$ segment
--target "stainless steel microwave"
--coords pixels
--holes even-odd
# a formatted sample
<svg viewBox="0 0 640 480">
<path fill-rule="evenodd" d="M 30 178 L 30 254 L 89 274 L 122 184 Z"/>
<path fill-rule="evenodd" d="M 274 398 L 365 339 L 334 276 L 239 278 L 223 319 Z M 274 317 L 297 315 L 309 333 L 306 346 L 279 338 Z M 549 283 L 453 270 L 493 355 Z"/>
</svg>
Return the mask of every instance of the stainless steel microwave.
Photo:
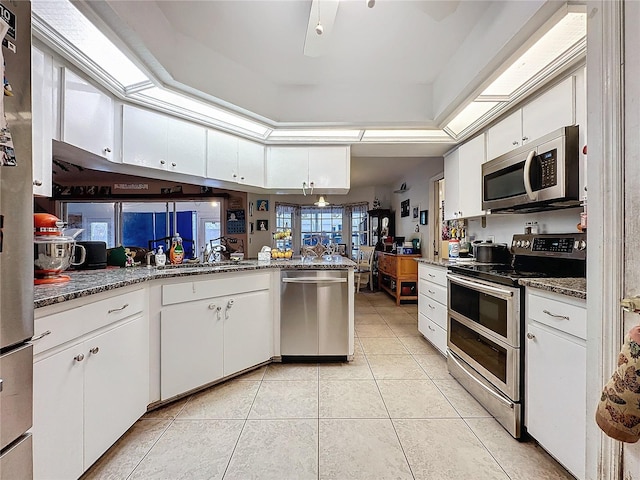
<svg viewBox="0 0 640 480">
<path fill-rule="evenodd" d="M 508 153 L 482 164 L 482 209 L 493 212 L 526 212 L 557 208 L 564 208 L 579 205 L 579 126 L 564 127 Z"/>
</svg>

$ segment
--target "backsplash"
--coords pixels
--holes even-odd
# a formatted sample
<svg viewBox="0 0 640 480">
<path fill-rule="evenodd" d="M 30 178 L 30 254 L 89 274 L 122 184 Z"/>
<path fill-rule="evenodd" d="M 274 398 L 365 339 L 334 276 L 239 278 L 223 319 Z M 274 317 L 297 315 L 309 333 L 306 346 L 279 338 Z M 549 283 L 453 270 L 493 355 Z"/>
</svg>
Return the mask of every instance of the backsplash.
<svg viewBox="0 0 640 480">
<path fill-rule="evenodd" d="M 510 243 L 514 233 L 523 233 L 526 222 L 537 222 L 539 226 L 539 233 L 568 233 L 577 232 L 577 225 L 580 221 L 580 214 L 583 208 L 576 208 L 528 214 L 494 214 L 486 216 L 486 226 L 482 228 L 482 218 L 469 219 L 467 225 L 467 236 L 472 240 L 486 240 L 493 235 L 494 242 L 503 243 Z"/>
</svg>

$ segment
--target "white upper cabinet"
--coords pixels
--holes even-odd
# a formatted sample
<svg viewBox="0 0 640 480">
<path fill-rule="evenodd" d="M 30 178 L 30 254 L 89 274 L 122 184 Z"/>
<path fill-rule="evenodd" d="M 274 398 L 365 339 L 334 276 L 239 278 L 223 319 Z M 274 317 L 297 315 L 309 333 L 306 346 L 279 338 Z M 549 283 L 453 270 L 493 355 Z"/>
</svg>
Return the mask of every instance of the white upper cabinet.
<svg viewBox="0 0 640 480">
<path fill-rule="evenodd" d="M 487 159 L 490 160 L 537 139 L 555 130 L 565 126 L 575 125 L 576 121 L 575 96 L 575 89 L 576 76 L 570 76 L 557 85 L 536 98 L 488 130 L 487 137 Z"/>
<path fill-rule="evenodd" d="M 178 173 L 204 177 L 206 157 L 206 129 L 194 124 L 133 106 L 123 105 L 123 128 L 122 143 L 123 163 L 128 164 Z"/>
<path fill-rule="evenodd" d="M 66 68 L 63 71 L 62 132 L 62 141 L 83 149 L 112 161 L 117 157 L 114 153 L 115 148 L 114 125 L 114 103 L 111 97 L 105 94 Z"/>
<path fill-rule="evenodd" d="M 459 213 L 460 209 L 459 204 L 459 148 L 444 157 L 445 198 L 444 209 L 445 220 L 447 220 L 459 218 Z"/>
<path fill-rule="evenodd" d="M 33 165 L 33 194 L 50 197 L 52 193 L 52 140 L 54 136 L 55 123 L 54 110 L 54 70 L 52 57 L 32 47 L 32 137 L 33 153 L 32 157 Z"/>
<path fill-rule="evenodd" d="M 459 184 L 458 188 L 459 202 L 459 215 L 464 218 L 480 216 L 486 214 L 482 208 L 482 165 L 486 160 L 485 135 L 481 134 L 459 147 L 459 174 L 458 178 Z"/>
<path fill-rule="evenodd" d="M 259 187 L 264 187 L 265 157 L 265 146 L 227 133 L 214 130 L 207 130 L 207 177 L 213 179 Z"/>
<path fill-rule="evenodd" d="M 312 187 L 314 192 L 323 193 L 346 193 L 350 187 L 350 146 L 326 146 L 309 147 L 287 146 L 268 146 L 267 151 L 266 187 L 287 193 L 310 192 Z"/>
<path fill-rule="evenodd" d="M 445 190 L 445 220 L 481 216 L 486 213 L 482 209 L 482 164 L 486 161 L 485 142 L 485 135 L 481 134 L 461 146 L 453 152 L 446 156 L 444 160 Z"/>
</svg>

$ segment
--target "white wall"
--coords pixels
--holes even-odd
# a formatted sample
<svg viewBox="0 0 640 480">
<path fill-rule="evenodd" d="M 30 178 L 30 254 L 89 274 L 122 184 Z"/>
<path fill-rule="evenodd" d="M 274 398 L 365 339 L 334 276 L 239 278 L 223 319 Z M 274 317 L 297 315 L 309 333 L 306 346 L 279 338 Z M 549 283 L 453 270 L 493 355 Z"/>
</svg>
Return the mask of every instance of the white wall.
<svg viewBox="0 0 640 480">
<path fill-rule="evenodd" d="M 419 223 L 419 218 L 413 218 L 413 209 L 417 206 L 419 211 L 428 209 L 431 192 L 430 179 L 443 171 L 443 157 L 425 158 L 424 163 L 408 172 L 398 181 L 393 190 L 399 189 L 402 183 L 406 183 L 408 191 L 400 194 L 393 193 L 391 200 L 391 207 L 395 212 L 395 236 L 404 236 L 407 242 L 414 238 L 419 238 L 421 243 L 423 256 L 426 256 L 427 250 L 426 245 L 430 245 L 429 230 L 429 225 L 419 225 L 419 232 L 415 232 L 416 227 Z M 401 202 L 408 199 L 410 202 L 410 213 L 408 217 L 401 217 Z"/>
<path fill-rule="evenodd" d="M 573 209 L 560 210 L 527 214 L 494 214 L 486 216 L 486 227 L 483 228 L 481 218 L 469 219 L 468 222 L 467 234 L 470 240 L 486 240 L 490 236 L 494 236 L 494 241 L 501 243 L 510 243 L 514 233 L 524 233 L 525 223 L 531 221 L 537 221 L 539 226 L 539 233 L 570 233 L 577 232 L 577 225 L 580 221 L 580 212 L 582 212 L 582 208 L 571 208 Z"/>
</svg>

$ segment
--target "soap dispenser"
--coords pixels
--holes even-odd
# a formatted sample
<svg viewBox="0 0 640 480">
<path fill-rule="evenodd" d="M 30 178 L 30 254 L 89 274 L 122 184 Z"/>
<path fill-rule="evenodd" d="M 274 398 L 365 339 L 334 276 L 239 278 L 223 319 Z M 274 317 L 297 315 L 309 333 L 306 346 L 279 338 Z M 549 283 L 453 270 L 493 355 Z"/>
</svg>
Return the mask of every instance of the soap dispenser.
<svg viewBox="0 0 640 480">
<path fill-rule="evenodd" d="M 156 254 L 155 257 L 156 266 L 164 266 L 166 263 L 166 254 L 164 253 L 162 245 L 160 245 Z"/>
</svg>

